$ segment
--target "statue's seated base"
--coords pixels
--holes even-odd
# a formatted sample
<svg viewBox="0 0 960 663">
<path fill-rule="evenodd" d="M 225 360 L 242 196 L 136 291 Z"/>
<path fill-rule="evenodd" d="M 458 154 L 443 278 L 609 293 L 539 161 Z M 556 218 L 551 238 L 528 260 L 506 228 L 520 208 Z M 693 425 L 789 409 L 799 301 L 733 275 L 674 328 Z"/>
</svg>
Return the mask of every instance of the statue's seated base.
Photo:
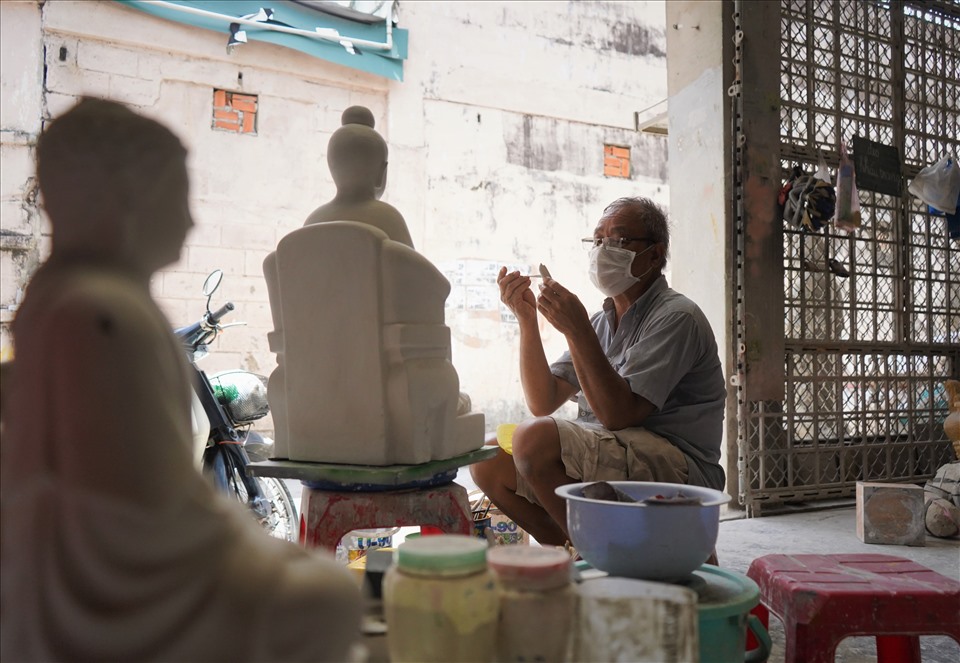
<svg viewBox="0 0 960 663">
<path fill-rule="evenodd" d="M 286 235 L 263 263 L 276 328 L 267 336 L 278 363 L 269 380 L 268 396 L 274 420 L 276 457 L 299 461 L 375 465 L 416 464 L 456 457 L 479 447 L 484 439 L 484 416 L 480 413 L 459 414 L 460 381 L 451 359 L 450 329 L 444 323 L 444 304 L 451 286 L 439 270 L 422 255 L 371 226 L 355 222 L 339 221 L 305 226 Z"/>
<path fill-rule="evenodd" d="M 314 462 L 306 462 L 278 459 L 249 463 L 248 468 L 251 475 L 300 480 L 306 486 L 319 489 L 354 492 L 370 492 L 405 489 L 439 485 L 453 480 L 459 468 L 490 459 L 496 455 L 498 446 L 482 446 L 451 458 L 412 465 L 397 464 L 377 466 L 353 464 Z"/>
</svg>

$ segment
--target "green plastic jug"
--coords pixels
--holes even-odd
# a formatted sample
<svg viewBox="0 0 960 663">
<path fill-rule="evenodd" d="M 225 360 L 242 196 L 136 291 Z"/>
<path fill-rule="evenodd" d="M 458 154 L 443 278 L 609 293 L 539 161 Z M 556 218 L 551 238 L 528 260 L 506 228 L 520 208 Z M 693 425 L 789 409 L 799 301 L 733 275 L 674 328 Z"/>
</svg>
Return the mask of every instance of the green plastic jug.
<svg viewBox="0 0 960 663">
<path fill-rule="evenodd" d="M 704 564 L 684 583 L 698 594 L 698 619 L 701 663 L 729 663 L 737 661 L 748 663 L 762 663 L 767 660 L 771 647 L 771 641 L 768 633 L 757 617 L 749 613 L 759 602 L 759 589 L 755 582 L 746 576 L 732 571 Z M 745 652 L 747 628 L 751 631 L 760 644 L 757 649 Z"/>
</svg>

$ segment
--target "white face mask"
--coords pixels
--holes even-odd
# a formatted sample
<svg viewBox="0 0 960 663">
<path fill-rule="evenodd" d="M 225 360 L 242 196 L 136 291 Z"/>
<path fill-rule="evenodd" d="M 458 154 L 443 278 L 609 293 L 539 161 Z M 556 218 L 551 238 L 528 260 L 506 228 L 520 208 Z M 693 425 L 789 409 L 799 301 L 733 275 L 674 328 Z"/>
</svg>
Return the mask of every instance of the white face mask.
<svg viewBox="0 0 960 663">
<path fill-rule="evenodd" d="M 617 248 L 601 245 L 591 250 L 589 256 L 589 275 L 592 282 L 605 296 L 612 297 L 620 294 L 639 281 L 651 271 L 652 267 L 639 277 L 633 276 L 631 272 L 632 263 L 636 257 L 652 249 L 654 245 L 650 246 L 638 253 L 622 248 Z"/>
</svg>

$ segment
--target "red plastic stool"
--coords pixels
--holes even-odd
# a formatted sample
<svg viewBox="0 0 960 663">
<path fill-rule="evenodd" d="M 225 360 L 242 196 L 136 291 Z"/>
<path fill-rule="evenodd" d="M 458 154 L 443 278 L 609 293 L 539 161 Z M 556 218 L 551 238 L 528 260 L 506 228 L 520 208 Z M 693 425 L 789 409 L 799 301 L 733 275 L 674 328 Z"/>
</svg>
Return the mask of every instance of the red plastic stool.
<svg viewBox="0 0 960 663">
<path fill-rule="evenodd" d="M 876 635 L 878 663 L 920 663 L 919 635 L 947 635 L 960 643 L 960 583 L 904 558 L 878 554 L 812 555 L 768 555 L 752 561 L 747 575 L 759 585 L 761 602 L 753 612 L 768 627 L 768 611 L 783 621 L 785 633 L 785 663 L 832 663 L 838 643 L 847 636 Z"/>
<path fill-rule="evenodd" d="M 466 489 L 456 483 L 448 483 L 439 486 L 401 490 L 366 492 L 334 491 L 304 487 L 301 499 L 300 543 L 306 547 L 323 547 L 335 552 L 338 543 L 349 531 L 358 529 L 423 525 L 432 525 L 447 533 L 473 535 L 473 520 Z"/>
</svg>

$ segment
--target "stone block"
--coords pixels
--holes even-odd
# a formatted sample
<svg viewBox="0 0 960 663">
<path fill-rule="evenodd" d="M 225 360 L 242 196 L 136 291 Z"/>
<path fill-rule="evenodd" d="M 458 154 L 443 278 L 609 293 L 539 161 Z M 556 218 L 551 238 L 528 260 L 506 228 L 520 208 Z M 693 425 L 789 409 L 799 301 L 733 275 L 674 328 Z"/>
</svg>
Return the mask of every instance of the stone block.
<svg viewBox="0 0 960 663">
<path fill-rule="evenodd" d="M 188 268 L 198 273 L 206 274 L 216 268 L 221 269 L 226 275 L 241 276 L 243 272 L 244 260 L 244 250 L 238 249 L 215 247 L 205 247 L 191 246 L 189 249 Z M 231 286 L 234 279 L 231 279 Z"/>
<path fill-rule="evenodd" d="M 125 104 L 143 107 L 153 107 L 157 102 L 159 97 L 161 80 L 147 80 L 132 76 L 127 76 L 116 74 L 111 74 L 109 80 L 109 93 L 112 100 Z M 165 119 L 160 117 L 161 122 Z"/>
<path fill-rule="evenodd" d="M 0 8 L 0 40 L 5 46 L 0 63 L 0 92 L 4 101 L 0 108 L 0 125 L 4 130 L 26 133 L 32 135 L 39 133 L 41 126 L 42 95 L 44 90 L 42 55 L 44 51 L 42 22 L 40 4 L 35 2 L 3 2 Z"/>
<path fill-rule="evenodd" d="M 2 158 L 3 168 L 0 174 L 0 199 L 6 201 L 10 200 L 23 201 L 29 194 L 35 169 L 32 146 L 4 141 L 0 146 L 0 158 Z M 3 227 L 7 227 L 6 222 Z"/>
<path fill-rule="evenodd" d="M 46 96 L 47 108 L 47 113 L 46 117 L 55 118 L 63 114 L 72 108 L 78 102 L 80 97 L 76 95 L 60 94 L 52 92 L 48 92 Z"/>
<path fill-rule="evenodd" d="M 111 44 L 92 40 L 84 40 L 79 45 L 77 53 L 77 66 L 82 69 L 110 74 L 118 74 L 128 77 L 136 77 L 138 68 L 138 55 L 137 51 L 117 47 Z"/>
<path fill-rule="evenodd" d="M 55 57 L 47 64 L 45 83 L 47 91 L 69 96 L 83 96 L 110 97 L 110 75 L 102 72 L 96 72 L 80 69 L 67 63 L 61 63 Z"/>
<path fill-rule="evenodd" d="M 252 249 L 263 250 L 265 255 L 276 247 L 277 239 L 274 228 L 269 225 L 263 224 L 262 221 L 258 224 L 240 223 L 232 224 L 226 231 L 230 238 L 231 243 L 248 250 Z M 261 264 L 256 272 L 258 276 L 262 274 L 262 259 Z"/>
<path fill-rule="evenodd" d="M 876 544 L 925 546 L 924 499 L 924 492 L 921 486 L 910 484 L 899 484 L 868 482 L 856 482 L 856 518 L 857 536 L 863 543 Z"/>
<path fill-rule="evenodd" d="M 20 250 L 30 248 L 36 248 L 33 246 L 22 246 L 26 239 L 35 235 L 39 221 L 36 214 L 31 214 L 32 210 L 26 209 L 22 199 L 14 198 L 1 198 L 0 203 L 0 228 L 4 234 L 0 242 L 0 249 Z"/>
</svg>

